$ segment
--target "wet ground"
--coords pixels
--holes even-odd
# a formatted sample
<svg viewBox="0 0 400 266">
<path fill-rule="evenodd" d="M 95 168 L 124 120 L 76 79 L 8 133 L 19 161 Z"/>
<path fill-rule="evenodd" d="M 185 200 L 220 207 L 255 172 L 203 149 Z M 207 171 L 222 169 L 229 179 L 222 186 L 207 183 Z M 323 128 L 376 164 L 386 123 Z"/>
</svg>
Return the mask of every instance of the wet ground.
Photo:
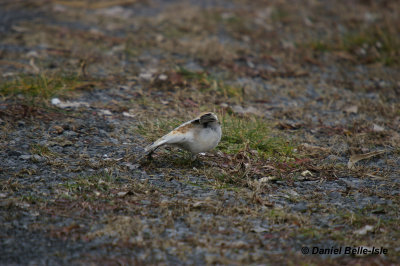
<svg viewBox="0 0 400 266">
<path fill-rule="evenodd" d="M 394 265 L 399 262 L 400 250 L 400 144 L 400 59 L 399 5 L 394 1 L 292 1 L 82 1 L 53 1 L 3 1 L 0 5 L 0 199 L 0 261 L 2 265 L 173 264 L 299 264 L 325 264 Z M 222 121 L 224 137 L 218 148 L 193 162 L 187 159 L 187 154 L 174 149 L 163 149 L 156 153 L 153 160 L 144 162 L 137 160 L 146 145 L 175 126 L 206 110 L 216 111 Z M 341 254 L 312 254 L 314 247 L 329 250 L 342 247 Z M 367 254 L 344 254 L 345 247 L 361 247 Z M 386 249 L 386 254 L 373 254 L 372 248 Z M 269 145 L 260 145 L 267 138 Z"/>
</svg>

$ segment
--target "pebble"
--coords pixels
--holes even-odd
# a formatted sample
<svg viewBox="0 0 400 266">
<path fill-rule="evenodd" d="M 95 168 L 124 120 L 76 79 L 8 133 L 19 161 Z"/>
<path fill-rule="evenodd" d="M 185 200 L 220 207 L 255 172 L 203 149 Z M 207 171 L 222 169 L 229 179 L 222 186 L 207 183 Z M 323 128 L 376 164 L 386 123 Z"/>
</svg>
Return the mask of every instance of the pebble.
<svg viewBox="0 0 400 266">
<path fill-rule="evenodd" d="M 41 162 L 46 161 L 46 158 L 36 154 L 31 157 L 36 161 Z"/>
<path fill-rule="evenodd" d="M 298 203 L 293 206 L 292 205 L 292 210 L 295 211 L 299 212 L 303 212 L 307 211 L 308 207 L 307 203 L 305 202 L 300 202 Z"/>
<path fill-rule="evenodd" d="M 20 158 L 18 159 L 27 160 L 28 160 L 33 156 L 29 155 L 22 155 L 18 157 Z"/>
</svg>

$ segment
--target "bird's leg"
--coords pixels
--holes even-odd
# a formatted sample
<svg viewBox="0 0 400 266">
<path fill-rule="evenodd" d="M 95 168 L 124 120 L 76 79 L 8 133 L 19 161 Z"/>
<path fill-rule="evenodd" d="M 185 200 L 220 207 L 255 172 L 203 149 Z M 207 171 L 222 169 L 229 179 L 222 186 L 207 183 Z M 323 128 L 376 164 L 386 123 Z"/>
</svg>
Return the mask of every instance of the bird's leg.
<svg viewBox="0 0 400 266">
<path fill-rule="evenodd" d="M 190 158 L 191 162 L 193 162 L 197 160 L 197 154 L 195 154 L 191 153 L 191 157 Z"/>
<path fill-rule="evenodd" d="M 204 165 L 203 161 L 200 158 L 199 160 L 198 154 L 191 154 L 191 162 L 190 160 L 191 165 L 193 164 L 195 166 L 200 167 Z"/>
<path fill-rule="evenodd" d="M 153 160 L 152 156 L 153 152 L 153 151 L 149 152 L 147 155 L 147 159 L 149 160 Z"/>
</svg>

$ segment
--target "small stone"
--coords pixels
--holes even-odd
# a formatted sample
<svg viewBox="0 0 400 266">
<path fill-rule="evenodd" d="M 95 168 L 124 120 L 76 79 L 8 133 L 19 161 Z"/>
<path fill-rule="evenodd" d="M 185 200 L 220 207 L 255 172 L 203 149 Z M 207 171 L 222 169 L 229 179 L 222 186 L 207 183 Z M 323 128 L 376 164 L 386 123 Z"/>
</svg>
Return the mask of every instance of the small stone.
<svg viewBox="0 0 400 266">
<path fill-rule="evenodd" d="M 64 136 L 69 137 L 74 137 L 78 135 L 79 134 L 75 132 L 70 130 L 66 130 L 68 131 L 64 131 L 63 134 Z"/>
<path fill-rule="evenodd" d="M 158 76 L 158 79 L 164 81 L 168 79 L 168 76 L 164 74 L 162 74 Z"/>
<path fill-rule="evenodd" d="M 98 112 L 99 115 L 110 116 L 112 115 L 111 111 L 104 109 L 100 109 Z"/>
<path fill-rule="evenodd" d="M 129 193 L 129 191 L 120 191 L 122 192 L 118 192 L 117 195 L 117 196 L 122 197 L 123 197 Z"/>
<path fill-rule="evenodd" d="M 51 100 L 51 104 L 56 105 L 60 104 L 61 102 L 59 98 L 54 98 L 52 99 Z"/>
<path fill-rule="evenodd" d="M 151 80 L 152 76 L 152 74 L 150 73 L 142 73 L 139 75 L 139 79 L 140 78 L 144 80 Z"/>
<path fill-rule="evenodd" d="M 260 226 L 256 226 L 252 228 L 251 231 L 256 233 L 260 233 L 269 231 L 268 229 Z"/>
<path fill-rule="evenodd" d="M 138 169 L 140 165 L 139 164 L 135 164 L 127 163 L 125 165 L 129 170 L 133 170 Z"/>
<path fill-rule="evenodd" d="M 307 211 L 308 207 L 306 202 L 300 202 L 298 203 L 292 207 L 292 210 L 295 211 L 299 212 L 303 212 Z"/>
<path fill-rule="evenodd" d="M 33 156 L 29 155 L 22 155 L 18 157 L 20 158 L 18 159 L 27 160 L 28 160 Z"/>
<path fill-rule="evenodd" d="M 35 154 L 35 155 L 32 156 L 34 157 L 30 157 L 39 162 L 42 162 L 46 160 L 45 158 L 39 155 Z"/>
</svg>

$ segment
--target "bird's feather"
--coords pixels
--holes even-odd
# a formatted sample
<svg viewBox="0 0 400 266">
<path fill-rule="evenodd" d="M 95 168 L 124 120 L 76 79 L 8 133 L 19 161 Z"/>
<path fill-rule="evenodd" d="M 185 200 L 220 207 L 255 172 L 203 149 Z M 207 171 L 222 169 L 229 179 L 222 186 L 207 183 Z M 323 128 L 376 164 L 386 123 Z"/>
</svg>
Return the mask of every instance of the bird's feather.
<svg viewBox="0 0 400 266">
<path fill-rule="evenodd" d="M 221 128 L 216 115 L 210 112 L 208 112 L 200 115 L 194 119 L 186 122 L 181 125 L 149 145 L 145 149 L 145 154 L 150 155 L 158 148 L 164 145 L 172 145 L 189 151 L 195 154 L 199 152 L 207 151 L 215 147 L 218 143 L 221 137 Z"/>
</svg>

